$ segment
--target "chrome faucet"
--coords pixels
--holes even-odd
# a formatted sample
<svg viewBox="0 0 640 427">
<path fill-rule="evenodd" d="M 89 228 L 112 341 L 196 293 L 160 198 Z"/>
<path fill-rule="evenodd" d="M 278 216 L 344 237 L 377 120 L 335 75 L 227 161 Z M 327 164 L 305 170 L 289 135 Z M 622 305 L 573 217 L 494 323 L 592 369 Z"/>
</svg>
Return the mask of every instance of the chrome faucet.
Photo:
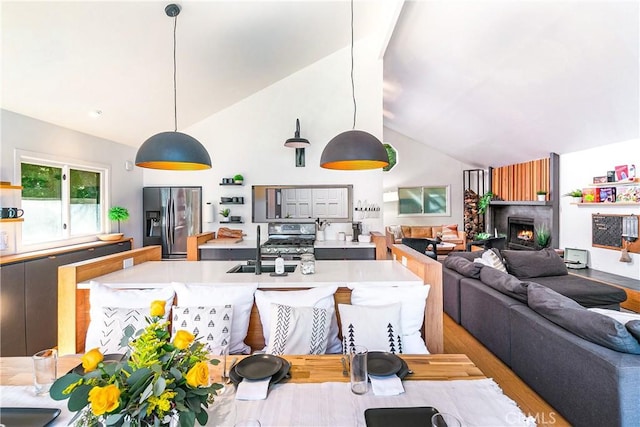
<svg viewBox="0 0 640 427">
<path fill-rule="evenodd" d="M 260 225 L 257 225 L 257 241 L 255 269 L 255 274 L 260 276 L 261 272 L 262 262 L 261 255 L 260 234 Z"/>
</svg>

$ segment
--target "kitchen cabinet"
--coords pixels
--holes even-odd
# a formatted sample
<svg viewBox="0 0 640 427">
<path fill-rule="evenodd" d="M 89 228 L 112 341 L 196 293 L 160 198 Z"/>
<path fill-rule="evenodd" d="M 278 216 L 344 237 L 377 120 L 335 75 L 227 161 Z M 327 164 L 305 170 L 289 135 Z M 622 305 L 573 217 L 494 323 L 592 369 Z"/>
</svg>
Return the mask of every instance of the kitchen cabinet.
<svg viewBox="0 0 640 427">
<path fill-rule="evenodd" d="M 20 356 L 31 355 L 43 349 L 57 346 L 57 327 L 58 293 L 57 286 L 59 266 L 125 251 L 131 249 L 131 241 L 121 241 L 108 244 L 103 244 L 75 250 L 62 250 L 48 255 L 2 265 L 0 269 L 2 285 L 0 289 L 2 296 L 2 321 L 0 325 L 0 335 L 1 339 L 0 356 Z"/>
<path fill-rule="evenodd" d="M 228 260 L 241 261 L 252 260 L 256 259 L 256 249 L 244 248 L 235 249 L 227 248 L 217 248 L 211 249 L 200 250 L 200 260 Z"/>
<path fill-rule="evenodd" d="M 375 260 L 375 247 L 370 248 L 315 248 L 315 258 L 318 260 Z"/>
</svg>

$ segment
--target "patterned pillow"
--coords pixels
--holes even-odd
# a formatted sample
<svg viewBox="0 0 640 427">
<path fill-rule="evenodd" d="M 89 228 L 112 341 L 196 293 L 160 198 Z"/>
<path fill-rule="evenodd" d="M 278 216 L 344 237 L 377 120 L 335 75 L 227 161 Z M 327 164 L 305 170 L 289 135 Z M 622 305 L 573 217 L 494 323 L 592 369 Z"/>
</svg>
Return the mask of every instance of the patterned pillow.
<svg viewBox="0 0 640 427">
<path fill-rule="evenodd" d="M 499 256 L 492 250 L 488 250 L 483 253 L 481 258 L 474 259 L 474 263 L 475 262 L 494 268 L 504 273 L 507 273 L 507 269 Z"/>
<path fill-rule="evenodd" d="M 395 240 L 396 239 L 400 239 L 403 237 L 402 230 L 401 226 L 397 225 L 396 225 L 389 226 L 389 229 L 392 234 L 393 234 Z"/>
<path fill-rule="evenodd" d="M 459 239 L 458 232 L 458 226 L 457 224 L 453 224 L 451 225 L 446 225 L 442 227 L 442 240 L 457 240 Z"/>
<path fill-rule="evenodd" d="M 325 309 L 313 307 L 295 307 L 278 304 L 271 304 L 271 323 L 270 327 L 271 333 L 270 341 L 266 351 L 270 354 L 280 355 L 287 354 L 322 354 L 326 352 L 331 321 L 331 313 Z"/>
<path fill-rule="evenodd" d="M 403 353 L 402 326 L 400 314 L 402 302 L 389 305 L 381 306 L 361 306 L 345 304 L 338 304 L 341 320 L 343 340 L 343 353 L 348 354 L 351 347 L 358 345 L 364 346 L 370 351 L 382 351 L 394 353 Z"/>
<path fill-rule="evenodd" d="M 221 306 L 193 307 L 185 306 L 172 306 L 172 335 L 182 329 L 190 332 L 197 337 L 201 337 L 201 342 L 204 343 L 207 351 L 212 352 L 217 349 L 229 346 L 231 331 L 233 312 L 233 306 L 229 304 Z"/>
<path fill-rule="evenodd" d="M 149 315 L 149 308 L 134 308 L 102 307 L 102 317 L 99 322 L 99 348 L 102 354 L 119 353 L 123 354 L 128 350 L 127 343 L 121 343 L 125 335 L 125 330 L 130 329 L 132 333 L 140 330 L 147 326 L 145 316 Z"/>
</svg>

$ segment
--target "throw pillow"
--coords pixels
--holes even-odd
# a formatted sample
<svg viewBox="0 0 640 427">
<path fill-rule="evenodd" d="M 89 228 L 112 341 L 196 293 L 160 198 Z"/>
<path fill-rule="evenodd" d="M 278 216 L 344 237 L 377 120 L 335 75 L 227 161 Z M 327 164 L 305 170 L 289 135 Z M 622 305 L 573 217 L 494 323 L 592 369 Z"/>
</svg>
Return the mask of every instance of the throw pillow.
<svg viewBox="0 0 640 427">
<path fill-rule="evenodd" d="M 175 293 L 173 287 L 162 284 L 154 285 L 158 288 L 150 289 L 115 289 L 109 286 L 91 280 L 89 297 L 90 307 L 90 321 L 87 331 L 85 343 L 85 352 L 100 346 L 100 331 L 104 322 L 103 307 L 131 308 L 138 309 L 141 307 L 150 307 L 151 302 L 155 300 L 164 300 L 166 303 L 165 307 L 170 307 L 173 303 Z M 144 284 L 145 287 L 154 286 L 149 284 Z M 129 287 L 137 286 L 134 284 L 128 284 Z"/>
<path fill-rule="evenodd" d="M 335 303 L 334 294 L 337 290 L 337 286 L 322 286 L 306 290 L 294 291 L 268 291 L 258 290 L 255 294 L 255 299 L 260 315 L 266 347 L 269 347 L 271 331 L 271 304 L 273 303 L 297 307 L 312 307 L 326 309 L 329 315 L 331 323 L 327 347 L 327 353 L 340 353 L 342 349 L 341 343 L 338 337 L 338 328 L 337 319 L 335 313 Z"/>
<path fill-rule="evenodd" d="M 225 284 L 215 285 L 203 283 L 204 284 L 193 284 L 173 283 L 175 289 L 179 306 L 208 306 L 231 305 L 233 309 L 229 354 L 247 354 L 251 352 L 251 348 L 247 345 L 244 342 L 248 332 L 249 321 L 254 302 L 254 294 L 257 288 L 257 284 Z"/>
<path fill-rule="evenodd" d="M 640 342 L 640 314 L 636 313 L 632 313 L 624 312 L 613 310 L 597 308 L 590 308 L 589 310 L 605 315 L 614 319 L 625 325 L 625 326 L 634 338 Z"/>
<path fill-rule="evenodd" d="M 172 307 L 172 336 L 179 330 L 187 330 L 197 337 L 201 337 L 201 341 L 208 352 L 213 352 L 228 347 L 231 341 L 231 336 L 233 312 L 233 308 L 231 304 L 220 306 L 209 306 L 205 307 L 189 306 L 176 306 Z"/>
<path fill-rule="evenodd" d="M 404 237 L 411 237 L 412 227 L 410 226 L 400 226 L 401 230 L 401 234 L 402 234 L 401 238 Z"/>
<path fill-rule="evenodd" d="M 403 354 L 428 354 L 427 346 L 422 337 L 422 327 L 425 320 L 425 307 L 430 287 L 429 285 L 406 286 L 383 286 L 357 285 L 352 287 L 351 304 L 358 306 L 383 306 L 392 303 L 401 303 L 400 313 L 401 319 Z"/>
<path fill-rule="evenodd" d="M 480 278 L 480 273 L 484 265 L 485 264 L 476 263 L 469 260 L 464 257 L 460 256 L 449 256 L 445 258 L 443 263 L 445 267 L 455 271 L 464 276 L 477 279 Z"/>
<path fill-rule="evenodd" d="M 522 302 L 527 303 L 527 290 L 529 282 L 524 282 L 511 275 L 493 268 L 483 268 L 480 272 L 480 280 L 488 286 L 504 294 L 512 297 Z"/>
<path fill-rule="evenodd" d="M 99 330 L 100 342 L 99 348 L 102 354 L 118 353 L 123 354 L 127 352 L 128 348 L 128 343 L 122 343 L 126 329 L 131 329 L 131 332 L 136 332 L 148 325 L 144 317 L 149 315 L 149 308 L 131 308 L 103 307 L 102 310 L 103 315 Z"/>
<path fill-rule="evenodd" d="M 442 227 L 442 239 L 443 241 L 452 240 L 459 240 L 458 231 L 458 226 L 457 224 L 454 224 L 450 225 L 446 225 Z"/>
<path fill-rule="evenodd" d="M 401 226 L 397 225 L 392 225 L 394 226 L 389 226 L 389 228 L 394 237 L 394 239 L 400 239 L 404 236 L 402 234 L 402 230 Z"/>
<path fill-rule="evenodd" d="M 616 351 L 634 354 L 640 354 L 640 344 L 629 332 L 623 324 L 612 318 L 589 310 L 572 300 L 546 287 L 532 282 L 528 287 L 528 306 L 539 314 L 561 327 L 584 339 Z"/>
<path fill-rule="evenodd" d="M 348 354 L 350 349 L 357 345 L 364 346 L 370 351 L 382 351 L 394 353 L 403 353 L 402 331 L 400 314 L 402 303 L 396 303 L 391 305 L 379 306 L 363 306 L 344 304 L 338 304 L 343 334 L 343 353 Z"/>
<path fill-rule="evenodd" d="M 474 262 L 494 268 L 501 272 L 506 273 L 507 272 L 506 268 L 501 259 L 493 250 L 488 250 L 483 252 L 481 257 L 474 259 Z"/>
<path fill-rule="evenodd" d="M 269 344 L 266 351 L 270 354 L 280 355 L 287 354 L 322 354 L 326 353 L 331 321 L 329 310 L 321 308 L 309 307 L 295 307 L 278 304 L 271 304 L 271 322 L 270 327 L 271 335 Z"/>
<path fill-rule="evenodd" d="M 567 275 L 568 271 L 563 261 L 553 248 L 546 248 L 538 251 L 501 250 L 501 254 L 505 260 L 509 273 L 520 278 L 526 278 Z"/>
<path fill-rule="evenodd" d="M 416 238 L 431 238 L 432 236 L 432 227 L 430 226 L 412 226 L 411 229 L 411 236 L 409 237 Z"/>
</svg>

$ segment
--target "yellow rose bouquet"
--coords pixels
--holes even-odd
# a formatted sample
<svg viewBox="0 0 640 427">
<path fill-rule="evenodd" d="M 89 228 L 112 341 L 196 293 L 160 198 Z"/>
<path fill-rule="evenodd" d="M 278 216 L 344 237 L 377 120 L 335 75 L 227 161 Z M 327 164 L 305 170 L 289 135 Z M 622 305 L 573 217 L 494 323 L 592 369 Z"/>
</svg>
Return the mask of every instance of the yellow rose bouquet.
<svg viewBox="0 0 640 427">
<path fill-rule="evenodd" d="M 206 409 L 223 385 L 209 382 L 209 363 L 218 364 L 218 359 L 208 360 L 204 346 L 189 331 L 179 330 L 171 341 L 167 321 L 162 320 L 165 313 L 164 301 L 153 301 L 147 327 L 137 332 L 125 328 L 123 342 L 128 344 L 129 350 L 121 362 L 107 363 L 98 349 L 92 349 L 82 357 L 83 375 L 73 371 L 58 379 L 51 388 L 50 395 L 55 400 L 69 399 L 68 406 L 69 410 L 77 413 L 72 422 L 80 426 L 150 427 L 175 425 L 181 427 L 194 427 L 196 419 L 200 425 L 206 425 L 208 418 Z"/>
</svg>

